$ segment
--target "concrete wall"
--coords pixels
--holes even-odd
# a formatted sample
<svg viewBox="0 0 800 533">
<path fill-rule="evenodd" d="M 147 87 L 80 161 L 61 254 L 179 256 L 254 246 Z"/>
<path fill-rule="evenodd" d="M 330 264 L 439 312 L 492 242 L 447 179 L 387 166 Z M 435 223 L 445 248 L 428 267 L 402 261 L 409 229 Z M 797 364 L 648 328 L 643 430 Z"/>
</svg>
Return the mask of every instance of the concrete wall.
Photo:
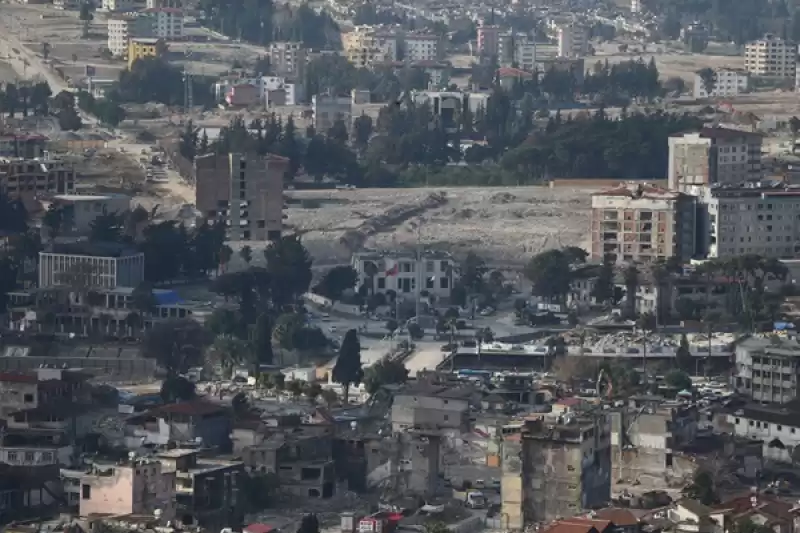
<svg viewBox="0 0 800 533">
<path fill-rule="evenodd" d="M 54 356 L 50 357 L 14 356 L 10 357 L 0 357 L 0 371 L 13 371 L 32 370 L 44 365 L 54 366 L 58 368 L 65 366 L 72 368 L 82 368 L 95 375 L 125 381 L 130 381 L 140 379 L 149 379 L 154 375 L 156 368 L 155 360 L 149 359 L 123 359 L 115 358 Z"/>
</svg>

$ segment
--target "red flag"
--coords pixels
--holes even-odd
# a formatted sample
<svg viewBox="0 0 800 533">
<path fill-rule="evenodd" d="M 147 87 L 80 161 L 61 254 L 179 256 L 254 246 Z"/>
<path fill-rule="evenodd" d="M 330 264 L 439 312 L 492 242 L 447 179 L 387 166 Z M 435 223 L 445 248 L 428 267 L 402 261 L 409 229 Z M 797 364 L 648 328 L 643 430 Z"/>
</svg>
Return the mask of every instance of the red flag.
<svg viewBox="0 0 800 533">
<path fill-rule="evenodd" d="M 385 276 L 396 276 L 398 273 L 398 266 L 396 263 L 393 267 L 388 270 L 385 271 Z"/>
</svg>

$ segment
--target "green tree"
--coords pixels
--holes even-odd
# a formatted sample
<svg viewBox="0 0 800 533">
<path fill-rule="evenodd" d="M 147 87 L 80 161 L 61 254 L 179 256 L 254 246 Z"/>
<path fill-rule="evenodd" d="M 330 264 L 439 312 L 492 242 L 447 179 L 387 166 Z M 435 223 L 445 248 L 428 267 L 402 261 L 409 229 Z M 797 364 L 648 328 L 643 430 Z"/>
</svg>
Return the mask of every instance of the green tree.
<svg viewBox="0 0 800 533">
<path fill-rule="evenodd" d="M 332 377 L 334 381 L 342 385 L 344 391 L 343 398 L 346 404 L 349 399 L 349 390 L 352 385 L 358 385 L 361 381 L 364 374 L 361 363 L 361 348 L 356 329 L 349 329 L 345 335 L 342 341 L 337 359 L 332 372 Z"/>
<path fill-rule="evenodd" d="M 711 505 L 719 503 L 719 498 L 716 485 L 712 475 L 709 471 L 700 468 L 695 474 L 692 482 L 684 491 L 687 497 L 700 501 L 703 505 Z"/>
<path fill-rule="evenodd" d="M 89 238 L 90 242 L 107 242 L 118 243 L 122 242 L 125 222 L 123 216 L 116 213 L 101 213 L 94 218 L 90 223 L 90 231 Z"/>
<path fill-rule="evenodd" d="M 93 8 L 93 4 L 89 1 L 81 3 L 79 13 L 79 18 L 82 22 L 82 38 L 88 38 L 89 32 L 89 26 L 90 22 L 94 19 L 92 12 Z"/>
<path fill-rule="evenodd" d="M 591 292 L 591 296 L 600 304 L 610 304 L 614 303 L 615 286 L 614 279 L 614 267 L 612 262 L 606 258 L 600 268 L 594 285 Z"/>
<path fill-rule="evenodd" d="M 340 300 L 344 292 L 355 287 L 358 277 L 357 273 L 351 266 L 339 266 L 332 268 L 325 273 L 319 284 L 315 288 L 315 292 L 330 299 L 334 302 Z"/>
<path fill-rule="evenodd" d="M 240 258 L 249 266 L 252 260 L 252 249 L 250 246 L 246 245 L 240 249 L 239 254 Z"/>
<path fill-rule="evenodd" d="M 64 208 L 54 203 L 49 206 L 42 219 L 42 224 L 47 230 L 49 239 L 54 239 L 59 235 L 64 228 L 65 220 Z"/>
<path fill-rule="evenodd" d="M 258 373 L 258 365 L 262 364 L 267 365 L 272 365 L 274 358 L 272 344 L 273 333 L 272 328 L 272 322 L 269 314 L 265 312 L 259 315 L 254 327 L 253 336 L 253 350 L 255 351 L 256 371 L 256 376 Z"/>
<path fill-rule="evenodd" d="M 409 371 L 405 367 L 402 361 L 385 357 L 367 368 L 364 373 L 364 382 L 366 390 L 369 394 L 373 394 L 379 390 L 382 386 L 392 384 L 401 384 L 407 381 Z"/>
<path fill-rule="evenodd" d="M 692 382 L 690 376 L 686 372 L 676 369 L 670 371 L 665 377 L 666 384 L 681 391 L 686 390 L 692 390 Z"/>
<path fill-rule="evenodd" d="M 227 379 L 231 378 L 234 369 L 238 366 L 251 363 L 253 359 L 251 346 L 248 342 L 231 335 L 223 335 L 216 338 L 207 353 L 209 366 L 220 368 L 223 376 Z"/>
<path fill-rule="evenodd" d="M 682 334 L 679 346 L 676 352 L 676 363 L 679 369 L 686 371 L 691 371 L 693 366 L 693 358 L 691 352 L 687 336 L 686 333 Z"/>
<path fill-rule="evenodd" d="M 321 395 L 322 391 L 322 387 L 319 383 L 313 382 L 315 383 L 306 383 L 303 389 L 303 394 L 309 399 L 310 403 L 315 404 L 317 398 Z"/>
<path fill-rule="evenodd" d="M 297 533 L 320 533 L 320 524 L 315 514 L 307 514 L 302 517 L 300 524 L 297 530 Z"/>
<path fill-rule="evenodd" d="M 134 289 L 131 295 L 132 308 L 139 312 L 141 314 L 149 314 L 156 310 L 158 302 L 153 292 L 152 285 L 146 282 L 140 282 Z"/>
<path fill-rule="evenodd" d="M 307 292 L 312 278 L 311 266 L 313 261 L 297 235 L 283 236 L 278 242 L 267 247 L 264 253 L 267 265 L 266 269 L 272 280 L 271 291 L 273 302 L 278 307 L 293 303 L 303 294 Z"/>
<path fill-rule="evenodd" d="M 174 403 L 178 401 L 188 401 L 196 398 L 196 388 L 194 384 L 186 378 L 182 376 L 173 375 L 166 378 L 162 383 L 160 390 L 161 399 L 166 403 Z"/>
<path fill-rule="evenodd" d="M 397 321 L 397 320 L 391 318 L 386 321 L 385 327 L 387 330 L 390 336 L 393 336 L 395 331 L 398 329 L 399 325 Z"/>
<path fill-rule="evenodd" d="M 190 319 L 174 319 L 156 323 L 145 338 L 143 346 L 143 356 L 154 359 L 167 373 L 168 378 L 184 373 L 191 367 L 201 364 L 203 351 L 211 342 L 208 332 L 197 321 Z"/>
<path fill-rule="evenodd" d="M 569 258 L 560 250 L 551 250 L 539 254 L 533 257 L 524 268 L 524 275 L 533 285 L 532 291 L 535 295 L 552 300 L 561 298 L 568 293 L 572 279 Z"/>
</svg>

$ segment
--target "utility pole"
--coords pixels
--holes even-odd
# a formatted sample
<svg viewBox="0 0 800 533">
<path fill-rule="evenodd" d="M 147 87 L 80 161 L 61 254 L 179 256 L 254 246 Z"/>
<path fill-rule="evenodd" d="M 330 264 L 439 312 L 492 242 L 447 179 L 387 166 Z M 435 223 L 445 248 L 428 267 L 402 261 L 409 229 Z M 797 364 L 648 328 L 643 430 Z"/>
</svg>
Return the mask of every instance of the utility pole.
<svg viewBox="0 0 800 533">
<path fill-rule="evenodd" d="M 422 279 L 421 274 L 422 270 L 421 235 L 421 221 L 417 228 L 416 258 L 416 294 L 415 315 L 417 324 L 420 325 L 421 303 L 421 291 Z"/>
<path fill-rule="evenodd" d="M 183 79 L 184 83 L 184 112 L 188 113 L 193 107 L 193 87 L 192 76 L 190 72 L 184 67 Z"/>
</svg>

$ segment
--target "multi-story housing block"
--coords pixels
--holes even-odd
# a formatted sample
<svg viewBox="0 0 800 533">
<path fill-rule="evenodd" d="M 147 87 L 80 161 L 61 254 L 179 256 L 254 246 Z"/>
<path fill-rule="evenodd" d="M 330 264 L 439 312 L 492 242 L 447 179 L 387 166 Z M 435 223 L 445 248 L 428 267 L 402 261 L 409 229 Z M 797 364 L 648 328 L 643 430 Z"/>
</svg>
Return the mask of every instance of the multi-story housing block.
<svg viewBox="0 0 800 533">
<path fill-rule="evenodd" d="M 304 74 L 307 61 L 307 50 L 302 42 L 296 42 L 282 41 L 269 43 L 267 56 L 268 55 L 270 62 L 270 66 L 272 73 L 278 76 L 289 76 L 298 79 L 302 79 Z M 270 73 L 263 72 L 259 74 L 265 75 Z"/>
<path fill-rule="evenodd" d="M 31 134 L 0 133 L 0 158 L 13 158 L 34 159 L 43 157 L 49 140 L 46 136 Z"/>
<path fill-rule="evenodd" d="M 263 157 L 234 153 L 225 155 L 208 154 L 195 159 L 196 177 L 196 205 L 202 216 L 211 221 L 222 220 L 227 224 L 229 239 L 244 240 L 274 241 L 280 239 L 283 222 L 283 179 L 289 164 L 289 159 L 271 154 Z"/>
<path fill-rule="evenodd" d="M 800 343 L 793 339 L 752 337 L 739 342 L 735 349 L 735 386 L 738 392 L 749 397 L 755 402 L 783 404 L 800 397 Z"/>
<path fill-rule="evenodd" d="M 74 192 L 76 177 L 76 173 L 73 165 L 63 160 L 47 158 L 35 159 L 11 158 L 0 158 L 0 186 L 9 196 L 21 199 L 27 204 L 43 194 L 70 194 Z"/>
<path fill-rule="evenodd" d="M 505 528 L 516 531 L 524 530 L 526 525 L 537 522 L 547 522 L 560 517 L 573 516 L 586 510 L 607 505 L 611 497 L 611 423 L 608 413 L 597 412 L 584 414 L 568 413 L 557 420 L 539 419 L 526 422 L 520 434 L 507 436 L 502 445 L 501 512 L 506 521 Z"/>
<path fill-rule="evenodd" d="M 745 47 L 745 70 L 755 76 L 795 79 L 797 54 L 797 45 L 793 42 L 784 40 L 771 34 L 767 34 L 761 39 L 747 43 Z"/>
<path fill-rule="evenodd" d="M 443 52 L 441 40 L 438 35 L 421 33 L 407 33 L 404 39 L 404 59 L 411 62 L 420 61 L 437 61 L 441 59 Z"/>
<path fill-rule="evenodd" d="M 700 188 L 718 183 L 727 184 L 739 184 L 744 182 L 759 181 L 763 177 L 762 162 L 762 152 L 763 136 L 757 133 L 720 127 L 705 127 L 698 132 L 676 135 L 669 138 L 668 180 L 669 189 L 696 195 L 701 195 Z"/>
<path fill-rule="evenodd" d="M 648 262 L 678 257 L 684 260 L 690 259 L 695 254 L 695 235 L 696 199 L 689 195 L 664 189 L 646 184 L 623 184 L 616 188 L 592 194 L 591 229 L 592 242 L 591 249 L 591 258 L 596 261 L 607 259 L 616 262 Z"/>
<path fill-rule="evenodd" d="M 710 93 L 707 90 L 706 83 L 700 71 L 694 74 L 693 91 L 694 98 L 698 99 L 716 97 L 732 97 L 745 93 L 749 90 L 750 76 L 748 72 L 742 69 L 720 68 L 713 71 L 713 83 Z"/>
<path fill-rule="evenodd" d="M 576 23 L 570 23 L 558 26 L 556 31 L 558 48 L 558 56 L 566 58 L 581 58 L 588 54 L 589 37 L 588 30 L 583 25 Z"/>
<path fill-rule="evenodd" d="M 166 7 L 159 7 L 144 10 L 139 16 L 147 21 L 150 25 L 149 36 L 165 40 L 179 40 L 183 38 L 184 34 L 184 15 L 182 10 L 176 8 Z"/>
</svg>

